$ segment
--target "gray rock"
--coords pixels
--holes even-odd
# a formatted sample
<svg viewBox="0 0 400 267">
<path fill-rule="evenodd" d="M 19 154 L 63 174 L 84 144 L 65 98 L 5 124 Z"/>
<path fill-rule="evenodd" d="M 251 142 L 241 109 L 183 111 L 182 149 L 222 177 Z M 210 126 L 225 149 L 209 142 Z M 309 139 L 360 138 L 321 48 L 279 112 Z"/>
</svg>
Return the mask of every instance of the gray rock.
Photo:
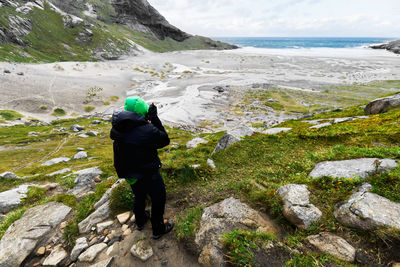
<svg viewBox="0 0 400 267">
<path fill-rule="evenodd" d="M 186 144 L 186 146 L 188 149 L 192 149 L 196 148 L 199 144 L 204 144 L 208 143 L 208 141 L 202 138 L 197 137 L 193 139 Z"/>
<path fill-rule="evenodd" d="M 120 184 L 123 180 L 124 179 L 119 179 L 106 191 L 102 197 L 98 202 L 94 204 L 94 208 L 97 209 L 105 203 L 109 201 L 112 189 L 113 189 Z"/>
<path fill-rule="evenodd" d="M 105 203 L 97 209 L 85 219 L 81 222 L 78 225 L 80 234 L 81 233 L 82 234 L 90 232 L 92 226 L 96 225 L 98 223 L 103 221 L 109 217 L 111 212 L 109 208 L 109 203 L 108 201 Z"/>
<path fill-rule="evenodd" d="M 335 123 L 341 123 L 354 120 L 356 118 L 348 117 L 345 117 L 341 118 L 336 118 L 332 121 Z"/>
<path fill-rule="evenodd" d="M 270 128 L 272 129 L 268 129 L 262 132 L 262 133 L 266 134 L 273 135 L 283 132 L 286 132 L 292 130 L 292 128 Z"/>
<path fill-rule="evenodd" d="M 76 125 L 72 125 L 70 128 L 70 130 L 75 131 L 83 131 L 85 128 L 82 126 L 75 124 Z"/>
<path fill-rule="evenodd" d="M 90 247 L 81 254 L 78 258 L 79 261 L 82 262 L 92 262 L 100 252 L 104 250 L 107 246 L 108 245 L 104 243 L 100 243 Z"/>
<path fill-rule="evenodd" d="M 93 119 L 92 124 L 96 124 L 95 125 L 101 124 L 101 121 L 99 120 L 94 120 Z"/>
<path fill-rule="evenodd" d="M 341 177 L 350 178 L 358 177 L 361 178 L 366 178 L 377 173 L 381 173 L 384 171 L 389 170 L 394 168 L 398 165 L 395 160 L 391 159 L 364 158 L 359 159 L 348 160 L 338 161 L 331 161 L 321 162 L 317 164 L 313 170 L 308 176 L 316 178 L 324 176 L 331 176 L 337 178 L 343 178 Z"/>
<path fill-rule="evenodd" d="M 5 172 L 0 174 L 0 178 L 11 179 L 21 179 L 18 176 L 11 172 Z"/>
<path fill-rule="evenodd" d="M 58 266 L 63 260 L 67 258 L 68 254 L 61 246 L 59 246 L 52 250 L 52 251 L 49 256 L 47 256 L 43 263 L 43 266 Z"/>
<path fill-rule="evenodd" d="M 216 169 L 216 166 L 213 160 L 211 159 L 207 159 L 207 163 L 212 169 Z"/>
<path fill-rule="evenodd" d="M 78 137 L 84 138 L 88 138 L 89 136 L 85 134 L 79 134 Z"/>
<path fill-rule="evenodd" d="M 153 256 L 153 250 L 150 244 L 147 240 L 140 240 L 137 242 L 132 246 L 130 251 L 132 255 L 138 258 L 144 262 L 146 261 Z"/>
<path fill-rule="evenodd" d="M 58 158 L 55 158 L 45 162 L 46 163 L 41 164 L 41 166 L 51 166 L 62 162 L 66 162 L 70 161 L 70 158 L 66 157 L 62 157 Z"/>
<path fill-rule="evenodd" d="M 223 259 L 224 255 L 222 250 L 221 235 L 225 233 L 230 232 L 236 229 L 243 229 L 248 230 L 257 228 L 263 232 L 276 232 L 277 230 L 270 220 L 240 201 L 231 197 L 221 202 L 204 209 L 201 220 L 199 230 L 195 237 L 195 243 L 201 251 L 199 261 L 202 261 L 203 266 L 219 266 L 214 263 L 224 263 Z"/>
<path fill-rule="evenodd" d="M 86 135 L 94 137 L 98 135 L 98 132 L 96 131 L 88 131 L 86 134 Z"/>
<path fill-rule="evenodd" d="M 366 230 L 372 230 L 381 227 L 390 227 L 400 229 L 400 204 L 396 203 L 376 194 L 370 192 L 372 187 L 369 183 L 364 183 L 356 189 L 349 199 L 336 205 L 334 213 L 336 220 L 345 225 L 351 227 Z"/>
<path fill-rule="evenodd" d="M 249 128 L 245 126 L 241 126 L 231 131 L 228 131 L 221 139 L 215 148 L 213 152 L 214 153 L 226 149 L 233 144 L 240 141 L 241 140 L 243 136 L 251 136 L 254 132 L 254 130 Z"/>
<path fill-rule="evenodd" d="M 26 194 L 28 190 L 28 187 L 33 185 L 25 184 L 24 185 L 20 185 L 19 187 L 6 191 L 2 192 L 0 192 L 0 213 L 6 213 L 18 206 L 22 203 L 22 199 L 26 198 Z"/>
<path fill-rule="evenodd" d="M 10 74 L 12 72 L 10 70 L 6 69 L 3 71 L 5 74 Z"/>
<path fill-rule="evenodd" d="M 81 253 L 83 251 L 87 248 L 89 247 L 86 237 L 81 237 L 76 240 L 76 243 L 74 247 L 71 252 L 70 257 L 71 261 L 76 261 Z"/>
<path fill-rule="evenodd" d="M 76 184 L 75 187 L 68 191 L 69 194 L 73 194 L 77 196 L 78 197 L 80 197 L 86 194 L 93 189 L 91 187 L 91 182 L 98 176 L 103 173 L 101 170 L 96 167 L 85 169 L 73 173 L 73 175 L 77 175 L 77 176 L 74 182 Z"/>
<path fill-rule="evenodd" d="M 78 147 L 77 150 L 78 152 L 85 151 L 85 149 L 83 148 Z"/>
<path fill-rule="evenodd" d="M 24 76 L 24 73 L 22 72 L 18 72 L 17 75 L 22 76 Z"/>
<path fill-rule="evenodd" d="M 332 124 L 331 122 L 327 122 L 325 123 L 324 123 L 316 125 L 309 127 L 311 129 L 316 129 L 325 128 L 323 127 L 331 126 Z"/>
<path fill-rule="evenodd" d="M 109 226 L 113 225 L 113 221 L 107 221 L 105 222 L 99 223 L 96 225 L 97 231 L 98 234 L 102 234 L 104 230 L 108 228 Z"/>
<path fill-rule="evenodd" d="M 322 217 L 322 213 L 319 209 L 309 202 L 309 192 L 306 185 L 290 184 L 278 188 L 277 193 L 280 196 L 284 203 L 284 207 L 283 214 L 290 222 L 294 224 L 298 227 L 302 229 L 307 229 L 311 226 L 313 222 L 318 221 Z"/>
<path fill-rule="evenodd" d="M 76 153 L 73 158 L 76 160 L 79 159 L 83 159 L 88 157 L 87 154 L 87 152 L 83 151 L 79 151 L 81 152 Z"/>
<path fill-rule="evenodd" d="M 46 175 L 47 176 L 53 176 L 66 173 L 71 171 L 71 169 L 69 168 L 64 168 L 64 169 L 57 171 L 51 173 Z"/>
<path fill-rule="evenodd" d="M 356 251 L 354 247 L 350 245 L 347 241 L 340 237 L 330 233 L 323 232 L 316 235 L 307 237 L 305 241 L 312 245 L 316 249 L 323 253 L 329 254 L 341 260 L 350 262 L 354 262 L 355 258 Z"/>
<path fill-rule="evenodd" d="M 23 216 L 9 227 L 0 241 L 0 266 L 19 266 L 25 260 L 27 256 L 31 254 L 38 245 L 45 243 L 54 232 L 57 226 L 68 216 L 72 209 L 61 203 L 51 202 L 43 205 L 37 206 L 26 211 Z"/>
<path fill-rule="evenodd" d="M 400 92 L 399 94 L 377 99 L 371 102 L 365 107 L 364 112 L 367 115 L 383 113 L 387 112 L 392 109 L 400 106 Z"/>
<path fill-rule="evenodd" d="M 400 54 L 400 40 L 395 40 L 397 41 L 393 41 L 386 44 L 374 45 L 370 46 L 370 48 L 375 49 L 385 49 L 394 53 L 399 54 Z"/>
<path fill-rule="evenodd" d="M 108 267 L 112 266 L 112 265 L 114 258 L 115 257 L 111 257 L 111 258 L 104 260 L 90 266 L 91 267 Z"/>
</svg>

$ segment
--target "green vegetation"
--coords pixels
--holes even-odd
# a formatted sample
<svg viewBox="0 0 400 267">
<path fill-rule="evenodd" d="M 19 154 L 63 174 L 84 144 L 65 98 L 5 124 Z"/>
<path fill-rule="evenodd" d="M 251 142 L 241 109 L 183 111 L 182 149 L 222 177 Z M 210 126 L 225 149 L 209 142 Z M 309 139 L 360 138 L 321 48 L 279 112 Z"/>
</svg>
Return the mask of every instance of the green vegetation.
<svg viewBox="0 0 400 267">
<path fill-rule="evenodd" d="M 65 230 L 64 228 L 63 237 L 66 242 L 71 248 L 74 247 L 76 238 L 77 238 L 79 234 L 79 230 L 78 225 L 75 220 L 69 220 L 67 224 Z"/>
<path fill-rule="evenodd" d="M 185 210 L 184 214 L 183 214 L 178 217 L 177 226 L 176 224 L 176 229 L 178 240 L 182 240 L 194 237 L 199 227 L 200 223 L 201 215 L 202 217 L 203 208 L 199 206 Z"/>
<path fill-rule="evenodd" d="M 114 102 L 117 102 L 119 99 L 119 97 L 117 96 L 110 96 L 110 100 Z"/>
<path fill-rule="evenodd" d="M 272 241 L 276 238 L 271 234 L 251 232 L 240 230 L 235 230 L 232 232 L 228 233 L 223 236 L 223 243 L 224 247 L 228 250 L 227 257 L 229 262 L 234 266 L 247 266 L 245 267 L 255 266 L 254 257 L 254 253 L 258 251 L 263 244 Z"/>
<path fill-rule="evenodd" d="M 111 192 L 110 199 L 110 203 L 109 205 L 113 215 L 115 216 L 123 212 L 132 210 L 133 205 L 134 197 L 132 190 L 129 184 L 125 181 L 124 181 L 113 189 Z"/>
<path fill-rule="evenodd" d="M 26 200 L 25 198 L 24 201 L 24 202 L 29 204 L 33 204 L 42 200 L 46 197 L 46 188 L 33 186 L 31 186 L 28 188 Z"/>
<path fill-rule="evenodd" d="M 102 93 L 104 89 L 100 87 L 96 86 L 93 86 L 88 89 L 86 93 L 86 97 L 83 103 L 83 104 L 87 104 L 91 102 L 96 99 L 101 99 L 101 93 Z"/>
<path fill-rule="evenodd" d="M 86 112 L 90 112 L 94 110 L 96 108 L 93 106 L 88 105 L 90 106 L 84 106 L 84 111 Z"/>
<path fill-rule="evenodd" d="M 22 216 L 27 209 L 26 207 L 22 207 L 14 210 L 8 213 L 4 219 L 0 222 L 0 239 L 1 239 L 8 228 L 12 223 L 22 217 Z"/>
<path fill-rule="evenodd" d="M 43 105 L 39 107 L 41 108 L 39 109 L 43 110 L 47 110 L 49 108 L 45 105 Z"/>
<path fill-rule="evenodd" d="M 52 115 L 55 116 L 59 117 L 60 116 L 64 116 L 66 115 L 66 111 L 64 109 L 60 108 L 55 108 L 53 111 Z"/>
<path fill-rule="evenodd" d="M 7 121 L 11 121 L 19 119 L 23 117 L 23 115 L 15 111 L 11 110 L 0 110 L 0 120 L 2 120 L 2 119 Z"/>
</svg>

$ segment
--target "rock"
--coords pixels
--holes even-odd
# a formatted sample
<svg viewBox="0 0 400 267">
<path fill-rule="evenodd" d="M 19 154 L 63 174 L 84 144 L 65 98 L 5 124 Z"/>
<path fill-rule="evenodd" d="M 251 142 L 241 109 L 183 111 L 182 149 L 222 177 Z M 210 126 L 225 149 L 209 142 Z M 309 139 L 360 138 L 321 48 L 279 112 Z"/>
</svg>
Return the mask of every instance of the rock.
<svg viewBox="0 0 400 267">
<path fill-rule="evenodd" d="M 9 227 L 0 241 L 0 266 L 19 266 L 32 252 L 39 244 L 44 244 L 54 232 L 57 226 L 68 216 L 72 209 L 62 203 L 50 202 L 43 205 L 34 207 L 26 211 L 23 216 Z"/>
<path fill-rule="evenodd" d="M 70 128 L 70 130 L 75 131 L 83 131 L 85 128 L 82 126 L 75 124 L 76 125 L 72 125 Z"/>
<path fill-rule="evenodd" d="M 243 229 L 248 230 L 257 228 L 264 231 L 273 232 L 277 231 L 275 227 L 270 220 L 240 201 L 231 197 L 209 207 L 205 208 L 201 219 L 199 231 L 196 233 L 195 242 L 201 252 L 199 260 L 203 266 L 222 266 L 214 264 L 224 262 L 223 260 L 224 254 L 222 250 L 221 235 L 225 233 L 230 232 L 236 229 Z"/>
<path fill-rule="evenodd" d="M 336 124 L 337 123 L 341 123 L 354 120 L 354 118 L 350 117 L 345 117 L 343 118 L 336 118 L 332 121 Z"/>
<path fill-rule="evenodd" d="M 320 124 L 309 127 L 309 129 L 318 129 L 323 128 L 329 126 L 333 125 L 332 124 L 331 122 L 327 122 Z"/>
<path fill-rule="evenodd" d="M 100 243 L 90 247 L 86 250 L 78 257 L 79 261 L 84 262 L 92 262 L 100 252 L 104 250 L 107 246 L 108 245 L 104 243 Z"/>
<path fill-rule="evenodd" d="M 131 212 L 127 211 L 129 212 L 127 212 L 117 215 L 117 218 L 120 224 L 122 224 L 126 223 L 129 219 L 131 215 Z"/>
<path fill-rule="evenodd" d="M 100 239 L 101 238 L 97 236 L 95 237 L 91 240 L 90 239 L 89 246 L 89 247 L 94 245 L 95 244 L 99 243 Z"/>
<path fill-rule="evenodd" d="M 124 237 L 128 236 L 132 233 L 131 228 L 130 230 L 129 228 L 125 230 L 122 235 Z"/>
<path fill-rule="evenodd" d="M 6 213 L 13 209 L 14 208 L 20 205 L 22 201 L 22 199 L 26 198 L 26 194 L 30 185 L 28 184 L 23 184 L 25 185 L 21 185 L 18 187 L 7 191 L 1 192 L 0 193 L 0 213 Z"/>
<path fill-rule="evenodd" d="M 11 72 L 11 71 L 7 69 L 6 68 L 3 72 L 7 74 L 10 74 Z"/>
<path fill-rule="evenodd" d="M 53 176 L 66 173 L 71 171 L 71 169 L 69 168 L 64 168 L 64 169 L 57 171 L 51 173 L 46 175 L 47 176 Z"/>
<path fill-rule="evenodd" d="M 67 193 L 72 194 L 73 194 L 78 197 L 80 197 L 84 195 L 92 189 L 91 186 L 91 182 L 98 176 L 103 173 L 101 170 L 96 167 L 92 167 L 94 168 L 88 168 L 72 173 L 77 176 L 74 182 L 76 184 L 75 187 L 68 191 Z"/>
<path fill-rule="evenodd" d="M 391 159 L 364 158 L 363 158 L 359 159 L 348 160 L 338 161 L 331 161 L 321 162 L 317 164 L 313 170 L 309 175 L 309 177 L 317 178 L 325 176 L 331 176 L 337 178 L 353 178 L 356 176 L 360 178 L 367 178 L 377 173 L 381 173 L 384 171 L 389 170 L 394 168 L 398 165 L 395 160 Z"/>
<path fill-rule="evenodd" d="M 24 73 L 22 72 L 18 72 L 17 75 L 22 76 L 24 76 Z"/>
<path fill-rule="evenodd" d="M 212 169 L 216 169 L 216 166 L 213 160 L 211 159 L 207 159 L 207 163 Z"/>
<path fill-rule="evenodd" d="M 81 253 L 83 251 L 87 248 L 89 247 L 86 237 L 81 237 L 76 240 L 76 243 L 74 247 L 71 252 L 70 257 L 71 261 L 75 262 L 78 258 L 78 257 Z"/>
<path fill-rule="evenodd" d="M 121 231 L 124 232 L 129 228 L 129 225 L 125 224 L 123 226 L 122 224 Z"/>
<path fill-rule="evenodd" d="M 350 245 L 347 241 L 340 237 L 330 233 L 323 232 L 316 235 L 310 236 L 306 238 L 306 241 L 319 251 L 323 253 L 329 254 L 341 260 L 350 262 L 354 262 L 356 252 L 355 248 Z"/>
<path fill-rule="evenodd" d="M 94 120 L 93 119 L 92 124 L 96 124 L 95 125 L 101 124 L 101 121 L 99 120 Z"/>
<path fill-rule="evenodd" d="M 202 165 L 198 164 L 193 164 L 195 165 L 190 165 L 191 168 L 196 169 L 200 167 Z"/>
<path fill-rule="evenodd" d="M 79 134 L 78 137 L 84 138 L 88 138 L 89 136 L 85 134 Z"/>
<path fill-rule="evenodd" d="M 400 229 L 400 204 L 389 200 L 376 194 L 370 192 L 372 185 L 365 183 L 355 189 L 354 193 L 346 201 L 336 204 L 335 207 L 334 215 L 337 221 L 347 226 L 359 229 L 368 230 L 372 230 L 381 227 L 390 227 Z"/>
<path fill-rule="evenodd" d="M 400 107 L 400 93 L 398 94 L 374 100 L 367 105 L 364 110 L 364 113 L 367 115 L 383 113 L 387 112 L 392 109 L 398 107 Z"/>
<path fill-rule="evenodd" d="M 221 86 L 216 86 L 212 89 L 218 91 L 218 93 L 222 93 L 226 90 Z"/>
<path fill-rule="evenodd" d="M 98 202 L 94 204 L 94 208 L 97 209 L 109 200 L 111 193 L 112 189 L 113 189 L 120 184 L 123 180 L 121 179 L 119 179 L 106 191 L 102 197 Z"/>
<path fill-rule="evenodd" d="M 83 148 L 78 147 L 77 150 L 78 152 L 85 151 L 85 149 Z"/>
<path fill-rule="evenodd" d="M 91 136 L 93 137 L 98 135 L 98 132 L 96 131 L 88 131 L 86 134 L 86 135 Z"/>
<path fill-rule="evenodd" d="M 151 246 L 148 241 L 144 240 L 139 240 L 138 242 L 133 245 L 130 251 L 132 255 L 138 258 L 144 262 L 146 261 L 153 256 L 153 250 Z"/>
<path fill-rule="evenodd" d="M 286 132 L 292 130 L 292 128 L 270 128 L 272 129 L 268 129 L 262 132 L 262 133 L 266 134 L 273 135 L 283 132 Z"/>
<path fill-rule="evenodd" d="M 41 166 L 51 166 L 62 162 L 66 162 L 70 161 L 70 158 L 66 157 L 62 157 L 58 158 L 55 158 L 45 162 L 46 163 L 41 164 Z"/>
<path fill-rule="evenodd" d="M 55 248 L 45 260 L 43 263 L 43 266 L 58 266 L 66 257 L 67 259 L 68 253 L 60 246 L 56 248 Z"/>
<path fill-rule="evenodd" d="M 283 214 L 290 222 L 294 224 L 298 227 L 302 229 L 308 229 L 308 227 L 312 225 L 312 223 L 318 220 L 322 217 L 322 213 L 319 209 L 309 202 L 309 192 L 306 185 L 290 184 L 278 188 L 277 193 L 280 196 L 284 203 L 284 207 Z"/>
<path fill-rule="evenodd" d="M 98 234 L 102 234 L 106 228 L 107 228 L 112 225 L 113 225 L 113 221 L 105 221 L 107 222 L 98 223 L 96 227 L 97 227 L 97 232 Z"/>
<path fill-rule="evenodd" d="M 45 254 L 46 252 L 46 248 L 45 247 L 41 247 L 37 250 L 36 254 L 37 256 L 41 256 Z"/>
<path fill-rule="evenodd" d="M 192 149 L 196 148 L 199 144 L 204 144 L 208 143 L 208 141 L 202 138 L 197 137 L 187 143 L 186 146 L 188 149 Z"/>
<path fill-rule="evenodd" d="M 373 45 L 369 47 L 371 48 L 374 49 L 385 49 L 394 53 L 399 54 L 400 54 L 400 40 L 396 40 L 398 41 L 393 41 L 386 44 Z"/>
<path fill-rule="evenodd" d="M 228 147 L 237 142 L 240 141 L 243 136 L 251 136 L 254 132 L 255 131 L 245 126 L 240 126 L 232 131 L 228 131 L 221 139 L 215 148 L 213 152 L 214 153 L 223 150 L 227 149 Z"/>
<path fill-rule="evenodd" d="M 78 225 L 80 234 L 81 233 L 82 234 L 90 232 L 92 226 L 96 225 L 98 223 L 103 221 L 109 217 L 111 212 L 109 208 L 109 203 L 108 201 L 105 203 L 97 209 L 85 219 L 81 222 Z"/>
<path fill-rule="evenodd" d="M 87 152 L 83 151 L 79 151 L 81 152 L 76 153 L 73 158 L 76 160 L 78 159 L 82 159 L 87 158 Z"/>
<path fill-rule="evenodd" d="M 115 257 L 111 257 L 111 258 L 104 260 L 90 266 L 91 267 L 108 267 L 112 266 L 112 265 L 114 258 Z"/>
<path fill-rule="evenodd" d="M 11 172 L 5 172 L 0 174 L 0 178 L 9 179 L 21 179 L 18 176 Z"/>
</svg>

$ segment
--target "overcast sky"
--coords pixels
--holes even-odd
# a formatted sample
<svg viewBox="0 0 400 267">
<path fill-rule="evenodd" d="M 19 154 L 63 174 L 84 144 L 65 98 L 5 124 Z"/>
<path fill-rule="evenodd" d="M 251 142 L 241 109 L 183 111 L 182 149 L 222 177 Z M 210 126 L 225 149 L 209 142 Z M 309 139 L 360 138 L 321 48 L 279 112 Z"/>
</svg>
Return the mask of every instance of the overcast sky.
<svg viewBox="0 0 400 267">
<path fill-rule="evenodd" d="M 303 37 L 307 36 L 336 37 L 400 37 L 400 0 L 148 0 L 170 23 L 189 33 L 214 37 L 226 37 L 247 36 L 259 37 L 276 36 Z"/>
</svg>

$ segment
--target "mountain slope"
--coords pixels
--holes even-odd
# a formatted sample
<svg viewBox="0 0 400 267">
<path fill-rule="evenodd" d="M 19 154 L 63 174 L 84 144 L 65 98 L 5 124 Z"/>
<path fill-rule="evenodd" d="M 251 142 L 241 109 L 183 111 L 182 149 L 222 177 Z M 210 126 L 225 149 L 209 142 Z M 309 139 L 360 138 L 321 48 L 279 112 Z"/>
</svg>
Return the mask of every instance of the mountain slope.
<svg viewBox="0 0 400 267">
<path fill-rule="evenodd" d="M 102 58 L 107 59 L 115 59 L 122 55 L 139 53 L 140 49 L 136 44 L 157 52 L 192 49 L 231 49 L 236 47 L 223 43 L 214 41 L 208 38 L 190 35 L 173 26 L 145 0 L 96 0 L 64 1 L 58 0 L 44 1 L 40 0 L 30 1 L 17 0 L 19 1 L 0 0 L 0 61 L 30 62 L 45 61 L 90 61 Z"/>
</svg>

